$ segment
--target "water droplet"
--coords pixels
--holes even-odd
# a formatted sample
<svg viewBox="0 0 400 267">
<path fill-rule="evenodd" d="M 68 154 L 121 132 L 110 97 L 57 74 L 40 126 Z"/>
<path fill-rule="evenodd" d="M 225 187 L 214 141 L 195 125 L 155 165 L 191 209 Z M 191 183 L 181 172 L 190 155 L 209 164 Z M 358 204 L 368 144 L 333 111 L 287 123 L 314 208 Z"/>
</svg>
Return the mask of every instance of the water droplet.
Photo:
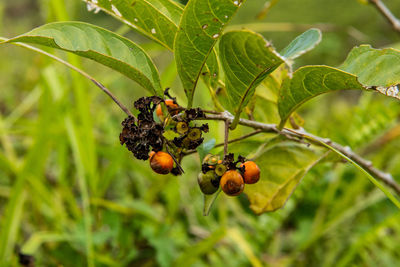
<svg viewBox="0 0 400 267">
<path fill-rule="evenodd" d="M 155 28 L 152 28 L 151 31 L 152 34 L 156 34 L 156 32 Z"/>
<path fill-rule="evenodd" d="M 208 24 L 204 24 L 202 27 L 202 29 L 207 29 L 208 28 Z"/>
<path fill-rule="evenodd" d="M 217 39 L 219 36 L 219 34 L 217 33 L 213 35 L 212 38 Z"/>
</svg>

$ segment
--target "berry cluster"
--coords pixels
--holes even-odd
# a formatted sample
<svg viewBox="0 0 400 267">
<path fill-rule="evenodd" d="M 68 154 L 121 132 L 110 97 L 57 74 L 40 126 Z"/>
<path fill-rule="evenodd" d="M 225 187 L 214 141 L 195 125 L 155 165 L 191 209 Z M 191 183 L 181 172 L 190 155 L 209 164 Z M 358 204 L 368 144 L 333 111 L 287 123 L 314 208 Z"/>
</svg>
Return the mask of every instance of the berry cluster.
<svg viewBox="0 0 400 267">
<path fill-rule="evenodd" d="M 175 175 L 179 175 L 183 173 L 180 163 L 184 152 L 187 150 L 195 149 L 205 140 L 202 136 L 203 132 L 208 132 L 208 124 L 204 124 L 200 126 L 195 125 L 192 121 L 205 116 L 201 109 L 186 109 L 179 106 L 175 98 L 171 98 L 167 91 L 166 89 L 165 95 L 169 96 L 170 98 L 165 100 L 157 96 L 143 97 L 134 102 L 134 107 L 140 112 L 137 117 L 137 122 L 134 117 L 130 116 L 122 122 L 123 129 L 120 135 L 120 143 L 128 148 L 137 159 L 145 160 L 149 159 L 151 168 L 157 173 L 162 174 L 166 174 L 171 173 Z M 167 130 L 171 130 L 176 134 L 170 139 L 166 138 L 164 135 Z M 167 111 L 164 115 L 162 106 L 165 105 Z M 156 122 L 154 114 L 159 118 L 160 122 Z"/>
<path fill-rule="evenodd" d="M 210 195 L 216 192 L 220 186 L 225 193 L 230 196 L 236 196 L 242 193 L 244 189 L 244 184 L 254 184 L 260 179 L 260 170 L 256 163 L 252 161 L 247 161 L 243 156 L 239 156 L 237 161 L 234 161 L 234 154 L 227 154 L 222 161 L 218 155 L 213 155 L 209 154 L 203 159 L 202 171 L 198 176 L 198 183 L 202 192 L 207 195 Z M 240 163 L 239 167 L 236 166 Z"/>
<path fill-rule="evenodd" d="M 176 99 L 171 97 L 166 89 L 164 94 L 170 98 L 164 100 L 158 96 L 143 97 L 134 102 L 134 106 L 139 112 L 137 119 L 131 115 L 122 122 L 123 127 L 120 137 L 121 146 L 125 144 L 128 149 L 138 159 L 145 160 L 149 159 L 150 166 L 155 173 L 162 174 L 168 174 L 179 175 L 183 173 L 180 163 L 186 151 L 195 149 L 204 141 L 203 134 L 209 131 L 208 123 L 200 126 L 196 125 L 193 121 L 205 117 L 204 113 L 200 108 L 188 109 L 180 107 L 176 101 Z M 239 155 L 235 162 L 233 154 L 227 154 L 221 161 L 220 156 L 210 154 L 205 157 L 202 167 L 202 171 L 198 176 L 198 183 L 202 192 L 207 195 L 215 194 L 219 187 L 228 195 L 235 196 L 243 192 L 244 188 L 244 184 L 252 184 L 257 182 L 260 177 L 260 169 L 253 161 L 249 161 Z M 172 132 L 174 136 L 167 138 L 166 136 L 168 132 Z M 167 112 L 163 113 L 163 105 Z"/>
</svg>

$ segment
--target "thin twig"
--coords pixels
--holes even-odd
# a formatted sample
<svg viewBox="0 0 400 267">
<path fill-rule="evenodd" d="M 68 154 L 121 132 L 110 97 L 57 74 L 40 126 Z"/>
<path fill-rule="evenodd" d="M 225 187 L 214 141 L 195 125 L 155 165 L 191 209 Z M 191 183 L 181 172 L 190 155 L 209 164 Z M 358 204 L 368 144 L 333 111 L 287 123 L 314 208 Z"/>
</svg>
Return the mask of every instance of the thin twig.
<svg viewBox="0 0 400 267">
<path fill-rule="evenodd" d="M 229 144 L 236 142 L 241 141 L 247 138 L 251 137 L 255 135 L 264 132 L 261 130 L 257 130 L 242 136 L 238 138 L 233 139 L 228 141 L 228 145 Z M 189 150 L 183 153 L 184 156 L 192 154 L 197 153 L 197 150 L 193 149 L 195 150 Z M 215 145 L 214 148 L 224 146 L 225 142 L 223 142 Z"/>
<path fill-rule="evenodd" d="M 400 33 L 400 20 L 396 17 L 393 14 L 387 6 L 380 0 L 369 0 L 369 4 L 370 2 L 383 16 L 391 25 L 394 30 Z"/>
<path fill-rule="evenodd" d="M 176 166 L 182 175 L 184 172 L 184 171 L 177 159 L 175 158 L 174 154 L 170 152 L 169 147 L 169 146 L 167 143 L 165 147 L 167 152 L 172 158 L 175 163 Z"/>
<path fill-rule="evenodd" d="M 108 89 L 102 84 L 96 80 L 91 76 L 87 73 L 82 70 L 63 60 L 53 55 L 35 47 L 22 43 L 12 43 L 12 44 L 23 47 L 36 52 L 40 53 L 49 57 L 63 64 L 79 73 L 91 81 L 104 92 L 124 111 L 127 115 L 132 117 L 136 120 L 137 120 L 135 116 L 131 113 L 129 109 L 125 106 L 111 93 L 109 89 Z M 2 41 L 7 41 L 7 39 L 5 38 L 0 37 L 1 42 Z"/>
<path fill-rule="evenodd" d="M 381 148 L 392 141 L 400 137 L 400 124 L 398 124 L 389 130 L 387 132 L 372 143 L 367 146 L 362 150 L 361 155 L 366 155 L 372 153 Z"/>
<path fill-rule="evenodd" d="M 224 140 L 224 158 L 228 153 L 228 147 L 229 131 L 229 124 L 230 124 L 228 119 L 226 119 L 225 122 Z"/>
<path fill-rule="evenodd" d="M 211 110 L 203 110 L 203 109 L 201 110 L 205 113 L 212 114 L 220 114 L 220 112 Z"/>
<path fill-rule="evenodd" d="M 264 132 L 283 134 L 286 136 L 290 136 L 294 138 L 293 140 L 298 140 L 300 143 L 302 139 L 306 139 L 312 143 L 319 146 L 323 143 L 329 145 L 343 154 L 355 162 L 363 168 L 369 173 L 377 179 L 383 182 L 394 190 L 400 195 L 400 185 L 392 178 L 391 174 L 387 173 L 375 168 L 370 161 L 363 158 L 354 152 L 348 147 L 343 146 L 328 139 L 316 136 L 306 132 L 302 129 L 298 130 L 289 129 L 285 128 L 280 131 L 276 124 L 266 124 L 255 121 L 252 121 L 244 119 L 240 119 L 238 123 L 241 125 L 253 128 L 254 129 L 258 129 Z M 203 120 L 215 120 L 228 121 L 231 123 L 233 119 L 229 114 L 225 113 L 218 114 L 210 114 L 206 116 Z M 311 140 L 307 138 L 307 136 L 311 137 Z"/>
</svg>

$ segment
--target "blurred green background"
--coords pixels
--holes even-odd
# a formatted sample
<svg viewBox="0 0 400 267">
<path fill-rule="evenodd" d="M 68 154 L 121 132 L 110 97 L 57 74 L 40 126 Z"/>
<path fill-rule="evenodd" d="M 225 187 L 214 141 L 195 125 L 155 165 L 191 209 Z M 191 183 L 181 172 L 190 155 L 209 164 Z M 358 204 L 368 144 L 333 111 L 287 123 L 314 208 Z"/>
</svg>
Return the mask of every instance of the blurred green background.
<svg viewBox="0 0 400 267">
<path fill-rule="evenodd" d="M 0 262 L 0 266 L 18 266 L 18 251 L 33 255 L 37 266 L 88 266 L 86 250 L 91 251 L 95 266 L 400 266 L 400 212 L 358 171 L 349 164 L 322 162 L 306 175 L 284 208 L 276 212 L 256 216 L 249 210 L 246 196 L 231 198 L 221 194 L 209 216 L 202 216 L 203 198 L 196 181 L 200 166 L 198 155 L 184 158 L 185 174 L 180 177 L 154 175 L 147 163 L 136 160 L 119 142 L 120 123 L 125 116 L 111 100 L 89 81 L 56 62 L 27 50 L 10 45 L 0 45 L 0 191 L 0 251 L 8 261 Z M 261 19 L 256 19 L 266 0 L 249 0 L 244 4 L 230 26 L 234 28 L 248 28 L 262 33 L 279 51 L 300 33 L 311 27 L 319 27 L 323 32 L 323 39 L 320 45 L 297 61 L 295 67 L 307 64 L 339 65 L 353 46 L 366 43 L 376 47 L 399 47 L 400 37 L 374 8 L 355 0 L 281 0 Z M 400 183 L 400 143 L 399 104 L 395 100 L 376 94 L 353 92 L 339 92 L 316 98 L 301 109 L 307 130 L 351 147 L 372 161 L 378 168 L 391 173 Z M 0 36 L 12 37 L 48 22 L 74 20 L 89 22 L 122 34 L 142 45 L 154 60 L 161 73 L 163 86 L 169 86 L 182 104 L 186 101 L 175 69 L 172 53 L 136 33 L 104 13 L 88 12 L 84 2 L 76 0 L 7 0 L 0 2 Z M 90 73 L 114 92 L 120 100 L 131 108 L 134 100 L 146 94 L 139 86 L 121 75 L 97 64 L 59 51 L 48 50 Z M 200 84 L 195 104 L 211 110 L 210 96 Z M 206 141 L 213 137 L 222 140 L 223 124 L 209 123 L 213 131 L 206 136 Z M 251 140 L 264 140 L 273 136 L 261 135 L 241 144 L 248 154 L 254 152 Z M 400 17 L 400 1 L 386 0 L 386 4 Z M 238 129 L 231 136 L 240 136 L 246 130 Z M 260 118 L 269 118 L 267 112 Z"/>
</svg>

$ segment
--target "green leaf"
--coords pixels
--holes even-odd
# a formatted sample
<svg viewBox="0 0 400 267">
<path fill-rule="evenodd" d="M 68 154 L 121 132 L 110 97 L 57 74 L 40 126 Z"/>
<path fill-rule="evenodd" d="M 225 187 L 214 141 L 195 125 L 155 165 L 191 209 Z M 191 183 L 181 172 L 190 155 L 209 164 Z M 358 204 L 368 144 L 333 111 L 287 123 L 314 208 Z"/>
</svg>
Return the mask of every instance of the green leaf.
<svg viewBox="0 0 400 267">
<path fill-rule="evenodd" d="M 400 83 L 400 51 L 392 48 L 382 49 L 374 49 L 369 45 L 362 45 L 352 49 L 345 61 L 338 69 L 351 73 L 357 76 L 360 83 L 366 86 L 378 86 L 389 87 Z"/>
<path fill-rule="evenodd" d="M 359 90 L 369 89 L 395 98 L 400 99 L 398 84 L 400 84 L 400 51 L 390 48 L 381 50 L 372 48 L 368 45 L 363 45 L 353 49 L 346 60 L 340 68 L 336 68 L 325 66 L 306 66 L 299 69 L 293 73 L 292 79 L 288 79 L 283 82 L 278 101 L 279 112 L 281 119 L 280 127 L 282 128 L 292 112 L 302 104 L 308 100 L 320 94 L 340 90 L 354 89 Z"/>
<path fill-rule="evenodd" d="M 111 1 L 107 0 L 89 1 L 84 0 L 90 8 L 99 8 L 105 12 L 115 17 L 119 20 L 135 29 L 141 33 L 171 50 L 173 49 L 174 38 L 177 31 L 180 19 L 184 9 L 176 2 L 168 0 L 115 0 Z"/>
<path fill-rule="evenodd" d="M 265 39 L 259 34 L 249 31 L 232 31 L 223 35 L 219 45 L 221 62 L 225 73 L 225 82 L 231 109 L 236 112 L 235 119 L 232 124 L 232 128 L 234 128 L 244 107 L 246 106 L 253 95 L 257 86 L 273 71 L 283 62 L 283 59 L 279 56 Z"/>
<path fill-rule="evenodd" d="M 220 187 L 214 194 L 210 195 L 204 195 L 203 213 L 204 216 L 208 216 L 211 209 L 215 201 L 219 195 L 222 189 Z"/>
<path fill-rule="evenodd" d="M 198 154 L 199 152 L 200 164 L 202 164 L 203 160 L 208 153 L 213 149 L 216 143 L 216 139 L 214 138 L 213 138 L 207 142 L 203 143 L 202 145 L 197 148 Z"/>
<path fill-rule="evenodd" d="M 180 22 L 179 29 L 175 38 L 174 48 L 175 54 L 175 59 L 177 63 L 177 69 L 188 99 L 188 107 L 192 106 L 195 89 L 197 82 L 209 55 L 213 50 L 214 45 L 220 36 L 224 28 L 236 12 L 244 0 L 231 1 L 233 0 L 190 0 L 185 8 Z"/>
<path fill-rule="evenodd" d="M 250 202 L 250 207 L 256 214 L 260 214 L 266 212 L 274 211 L 284 206 L 285 203 L 299 183 L 302 178 L 322 157 L 321 153 L 312 150 L 303 145 L 291 142 L 282 142 L 272 145 L 255 161 L 261 170 L 261 177 L 258 183 L 250 185 L 246 185 L 244 191 L 248 197 Z"/>
<path fill-rule="evenodd" d="M 292 79 L 285 80 L 282 85 L 278 102 L 279 113 L 281 118 L 281 125 L 282 127 L 292 112 L 302 104 L 308 100 L 320 94 L 337 90 L 352 89 L 357 89 L 362 90 L 364 89 L 361 84 L 357 81 L 357 77 L 351 74 L 332 67 L 324 66 L 307 66 L 299 69 L 294 73 Z"/>
<path fill-rule="evenodd" d="M 88 24 L 79 22 L 58 22 L 44 25 L 33 30 L 27 33 L 6 41 L 7 42 L 18 42 L 38 44 L 56 48 L 76 54 L 83 57 L 89 58 L 95 61 L 111 68 L 127 76 L 154 94 L 162 96 L 163 92 L 161 87 L 159 75 L 157 70 L 150 58 L 143 49 L 127 39 L 102 28 Z"/>
<path fill-rule="evenodd" d="M 317 45 L 320 43 L 322 36 L 321 31 L 318 29 L 312 28 L 303 33 L 294 39 L 287 47 L 283 49 L 280 53 L 283 57 L 289 60 L 292 60 L 311 50 Z"/>
</svg>

